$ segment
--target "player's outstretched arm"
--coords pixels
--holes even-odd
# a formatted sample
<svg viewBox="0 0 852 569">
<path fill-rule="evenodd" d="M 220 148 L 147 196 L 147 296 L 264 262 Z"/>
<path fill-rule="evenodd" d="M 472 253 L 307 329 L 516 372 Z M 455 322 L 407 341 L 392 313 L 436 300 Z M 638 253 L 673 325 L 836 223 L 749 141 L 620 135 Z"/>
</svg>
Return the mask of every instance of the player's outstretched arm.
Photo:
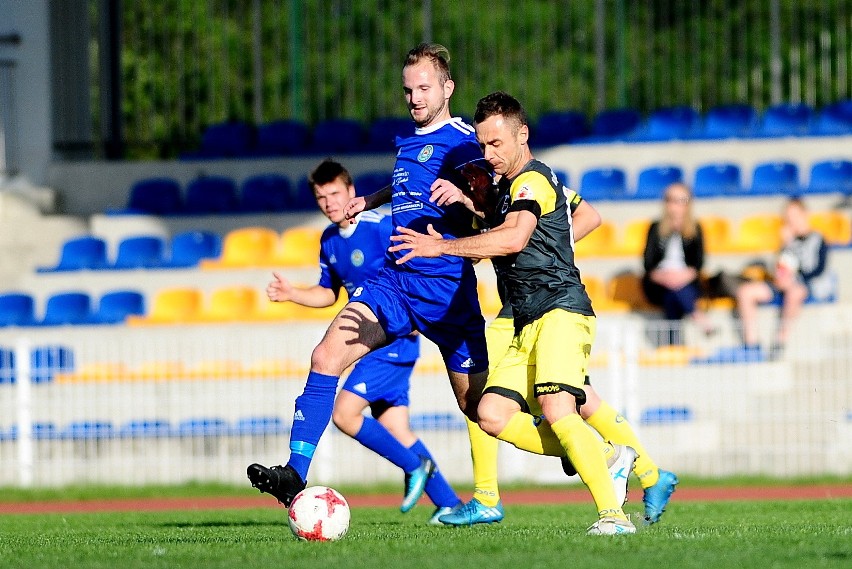
<svg viewBox="0 0 852 569">
<path fill-rule="evenodd" d="M 353 220 L 358 213 L 369 210 L 374 209 L 391 201 L 392 190 L 392 186 L 387 186 L 376 192 L 362 197 L 361 196 L 351 199 L 344 208 L 344 215 L 346 219 Z"/>
<path fill-rule="evenodd" d="M 296 287 L 278 272 L 273 272 L 273 279 L 268 285 L 266 290 L 269 300 L 275 302 L 292 302 L 304 306 L 316 308 L 322 308 L 330 306 L 337 300 L 337 293 L 331 289 L 319 285 L 315 285 L 305 288 Z"/>
<path fill-rule="evenodd" d="M 586 200 L 581 201 L 572 215 L 575 242 L 579 241 L 590 233 L 595 229 L 601 225 L 601 217 L 597 210 L 590 204 Z"/>
</svg>

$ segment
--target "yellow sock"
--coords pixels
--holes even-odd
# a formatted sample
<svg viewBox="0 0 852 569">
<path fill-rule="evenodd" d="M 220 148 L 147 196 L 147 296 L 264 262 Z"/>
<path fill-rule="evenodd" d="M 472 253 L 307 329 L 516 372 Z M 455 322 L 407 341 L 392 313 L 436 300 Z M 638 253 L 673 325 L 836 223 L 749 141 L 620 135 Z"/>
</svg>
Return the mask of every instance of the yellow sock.
<svg viewBox="0 0 852 569">
<path fill-rule="evenodd" d="M 558 438 L 547 423 L 530 414 L 518 411 L 511 418 L 502 432 L 500 432 L 497 438 L 510 443 L 520 449 L 536 454 L 561 457 L 565 455 L 565 451 Z"/>
<path fill-rule="evenodd" d="M 473 465 L 474 491 L 474 497 L 485 506 L 492 507 L 496 506 L 500 499 L 497 477 L 497 457 L 499 441 L 485 433 L 476 423 L 466 419 L 471 448 L 471 454 Z"/>
<path fill-rule="evenodd" d="M 627 519 L 616 497 L 615 493 L 599 440 L 586 425 L 580 416 L 575 414 L 571 414 L 557 421 L 551 425 L 552 431 L 556 434 L 578 473 L 591 492 L 597 508 L 599 517 L 613 516 Z"/>
<path fill-rule="evenodd" d="M 659 470 L 657 465 L 650 457 L 648 453 L 625 418 L 606 402 L 601 402 L 600 407 L 585 421 L 592 427 L 605 439 L 613 443 L 620 444 L 632 447 L 638 455 L 634 465 L 633 471 L 638 477 L 643 488 L 647 488 L 656 484 L 659 476 Z"/>
</svg>

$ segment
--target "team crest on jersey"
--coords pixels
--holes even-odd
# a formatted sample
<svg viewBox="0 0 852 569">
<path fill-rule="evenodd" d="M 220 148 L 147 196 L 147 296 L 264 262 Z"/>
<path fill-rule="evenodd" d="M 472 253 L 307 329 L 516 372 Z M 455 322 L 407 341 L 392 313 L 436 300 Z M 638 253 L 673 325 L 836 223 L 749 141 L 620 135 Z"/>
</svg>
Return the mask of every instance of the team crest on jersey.
<svg viewBox="0 0 852 569">
<path fill-rule="evenodd" d="M 429 144 L 424 146 L 420 152 L 417 157 L 418 162 L 424 163 L 430 159 L 433 154 L 434 150 L 433 145 Z"/>
<path fill-rule="evenodd" d="M 364 262 L 365 258 L 363 252 L 359 249 L 355 249 L 351 254 L 350 258 L 352 265 L 356 267 L 360 267 Z"/>
<path fill-rule="evenodd" d="M 517 194 L 516 200 L 525 200 L 534 199 L 533 192 L 532 188 L 527 185 L 522 185 L 520 189 Z"/>
</svg>

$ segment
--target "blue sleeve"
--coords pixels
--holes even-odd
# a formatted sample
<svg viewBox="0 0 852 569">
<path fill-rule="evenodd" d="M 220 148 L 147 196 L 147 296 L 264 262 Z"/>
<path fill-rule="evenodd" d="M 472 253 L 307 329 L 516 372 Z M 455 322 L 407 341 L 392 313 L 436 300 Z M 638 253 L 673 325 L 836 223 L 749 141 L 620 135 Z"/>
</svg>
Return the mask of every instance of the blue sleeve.
<svg viewBox="0 0 852 569">
<path fill-rule="evenodd" d="M 324 243 L 322 243 L 320 250 L 320 276 L 318 284 L 324 288 L 330 289 L 336 293 L 339 291 L 342 286 L 342 281 L 330 264 L 327 251 Z"/>
</svg>

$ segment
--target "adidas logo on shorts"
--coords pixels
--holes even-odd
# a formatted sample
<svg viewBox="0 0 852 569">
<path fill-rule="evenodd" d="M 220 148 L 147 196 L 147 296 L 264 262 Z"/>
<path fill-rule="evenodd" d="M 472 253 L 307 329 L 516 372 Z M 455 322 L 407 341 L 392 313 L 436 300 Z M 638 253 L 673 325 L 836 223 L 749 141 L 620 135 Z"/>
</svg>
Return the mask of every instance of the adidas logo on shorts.
<svg viewBox="0 0 852 569">
<path fill-rule="evenodd" d="M 302 421 L 306 420 L 301 410 L 297 410 L 293 418 L 294 421 Z"/>
</svg>

